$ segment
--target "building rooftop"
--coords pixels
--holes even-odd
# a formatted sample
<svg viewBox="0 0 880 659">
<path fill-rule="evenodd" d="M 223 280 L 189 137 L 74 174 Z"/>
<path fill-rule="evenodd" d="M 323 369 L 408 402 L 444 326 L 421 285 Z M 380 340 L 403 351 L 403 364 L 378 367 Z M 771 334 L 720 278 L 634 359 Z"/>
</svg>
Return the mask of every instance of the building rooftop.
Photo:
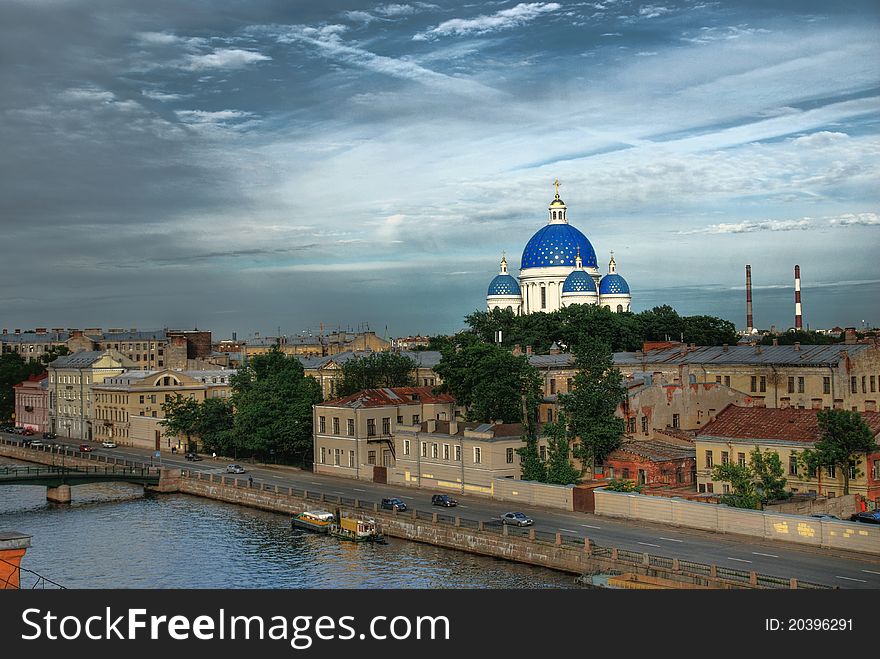
<svg viewBox="0 0 880 659">
<path fill-rule="evenodd" d="M 61 343 L 66 341 L 70 338 L 67 332 L 26 332 L 17 334 L 0 334 L 0 343 L 13 344 L 28 344 L 51 343 Z"/>
<path fill-rule="evenodd" d="M 369 351 L 346 351 L 331 356 L 315 357 L 311 357 L 297 356 L 304 368 L 311 369 L 316 369 L 325 367 L 328 363 L 333 362 L 339 364 L 344 364 L 350 359 L 369 356 L 375 352 Z M 397 354 L 408 357 L 414 360 L 419 368 L 432 368 L 439 363 L 441 356 L 440 351 L 401 351 Z"/>
<path fill-rule="evenodd" d="M 341 407 L 346 407 L 354 409 L 417 404 L 455 403 L 455 399 L 449 394 L 433 394 L 433 387 L 400 387 L 392 388 L 366 389 L 347 396 L 323 402 L 318 406 Z"/>
<path fill-rule="evenodd" d="M 55 369 L 66 368 L 85 368 L 90 366 L 106 353 L 103 351 L 82 351 L 59 357 L 50 363 L 50 367 Z"/>
<path fill-rule="evenodd" d="M 730 405 L 720 412 L 715 420 L 706 425 L 698 434 L 697 439 L 713 439 L 762 440 L 813 443 L 821 439 L 817 415 L 819 410 L 787 408 L 783 409 L 741 407 Z M 880 433 L 880 412 L 861 412 L 862 416 L 876 437 Z"/>
<path fill-rule="evenodd" d="M 695 448 L 684 446 L 671 444 L 656 440 L 624 440 L 619 448 L 614 451 L 608 458 L 614 459 L 614 453 L 623 452 L 642 457 L 654 462 L 659 462 L 669 460 L 675 460 L 695 457 Z"/>
</svg>

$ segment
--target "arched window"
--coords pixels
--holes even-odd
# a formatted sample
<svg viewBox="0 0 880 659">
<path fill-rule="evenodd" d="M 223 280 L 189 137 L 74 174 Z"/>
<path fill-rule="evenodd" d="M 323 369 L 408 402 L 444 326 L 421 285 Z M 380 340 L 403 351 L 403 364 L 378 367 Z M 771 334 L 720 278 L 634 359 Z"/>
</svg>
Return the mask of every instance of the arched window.
<svg viewBox="0 0 880 659">
<path fill-rule="evenodd" d="M 623 311 L 623 306 L 621 305 L 617 305 L 617 311 L 618 313 L 622 313 Z"/>
<path fill-rule="evenodd" d="M 511 312 L 513 311 L 512 306 L 508 306 L 506 309 L 506 310 Z"/>
<path fill-rule="evenodd" d="M 497 306 L 493 309 L 496 311 L 500 310 L 499 309 L 499 307 Z"/>
</svg>

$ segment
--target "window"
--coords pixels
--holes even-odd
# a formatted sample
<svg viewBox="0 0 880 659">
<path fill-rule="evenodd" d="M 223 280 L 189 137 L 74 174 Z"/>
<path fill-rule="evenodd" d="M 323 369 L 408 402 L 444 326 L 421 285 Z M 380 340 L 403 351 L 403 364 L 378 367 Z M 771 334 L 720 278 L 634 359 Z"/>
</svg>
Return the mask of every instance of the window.
<svg viewBox="0 0 880 659">
<path fill-rule="evenodd" d="M 438 457 L 438 444 L 436 443 L 432 443 L 431 446 L 431 457 L 435 459 Z"/>
<path fill-rule="evenodd" d="M 871 374 L 870 379 L 870 390 L 872 393 L 876 392 L 876 383 L 875 376 Z"/>
<path fill-rule="evenodd" d="M 567 378 L 566 388 L 568 393 L 571 393 L 572 389 L 572 378 Z"/>
<path fill-rule="evenodd" d="M 629 479 L 630 477 L 630 469 L 626 467 L 622 469 L 622 479 Z"/>
<path fill-rule="evenodd" d="M 717 384 L 721 384 L 722 382 L 722 378 L 719 374 L 719 376 L 716 376 L 716 382 Z"/>
<path fill-rule="evenodd" d="M 722 451 L 721 454 L 721 465 L 725 465 L 729 464 L 729 452 L 727 451 Z"/>
<path fill-rule="evenodd" d="M 766 377 L 761 375 L 760 380 L 760 392 L 766 392 Z"/>
<path fill-rule="evenodd" d="M 542 309 L 546 308 L 546 287 L 542 286 L 541 287 L 541 307 Z"/>
<path fill-rule="evenodd" d="M 539 445 L 539 457 L 541 461 L 546 461 L 546 447 L 545 445 L 541 445 L 540 447 Z"/>
<path fill-rule="evenodd" d="M 376 463 L 376 451 L 374 450 L 370 450 L 372 451 L 368 451 L 368 464 L 373 465 L 377 464 Z"/>
<path fill-rule="evenodd" d="M 880 460 L 874 460 L 872 470 L 872 476 L 874 480 L 880 480 Z"/>
<path fill-rule="evenodd" d="M 729 387 L 731 383 L 730 376 L 724 376 L 724 382 L 725 386 Z"/>
<path fill-rule="evenodd" d="M 852 375 L 851 380 L 851 393 L 856 395 L 857 391 L 857 377 Z"/>
<path fill-rule="evenodd" d="M 349 450 L 349 467 L 354 469 L 355 465 L 355 451 L 353 450 Z"/>
<path fill-rule="evenodd" d="M 321 463 L 324 464 L 326 463 L 326 447 L 321 447 Z"/>
<path fill-rule="evenodd" d="M 144 395 L 140 395 L 139 398 L 139 402 L 144 405 L 145 399 Z"/>
<path fill-rule="evenodd" d="M 444 444 L 443 447 L 443 459 L 448 461 L 450 456 L 450 445 L 448 444 Z"/>
<path fill-rule="evenodd" d="M 397 422 L 400 426 L 401 425 L 404 423 L 402 415 L 398 415 L 397 418 Z"/>
<path fill-rule="evenodd" d="M 348 436 L 354 436 L 355 434 L 355 424 L 354 419 L 348 419 L 347 422 L 347 432 Z"/>
<path fill-rule="evenodd" d="M 415 425 L 420 423 L 420 415 L 414 414 L 412 417 L 412 424 Z"/>
<path fill-rule="evenodd" d="M 474 447 L 473 452 L 473 456 L 474 464 L 480 464 L 481 462 L 481 448 L 479 447 Z"/>
<path fill-rule="evenodd" d="M 791 455 L 789 458 L 789 476 L 798 476 L 798 459 L 796 455 Z"/>
<path fill-rule="evenodd" d="M 680 484 L 684 483 L 684 473 L 683 468 L 679 467 L 677 468 L 676 469 L 676 483 Z"/>
<path fill-rule="evenodd" d="M 335 435 L 339 435 L 340 433 L 340 419 L 337 417 L 333 417 L 333 434 Z"/>
<path fill-rule="evenodd" d="M 830 394 L 831 392 L 831 378 L 828 376 L 824 377 L 823 378 L 823 393 L 826 394 Z"/>
<path fill-rule="evenodd" d="M 514 449 L 512 448 L 507 448 L 506 451 L 506 462 L 509 464 L 513 464 L 514 460 Z"/>
<path fill-rule="evenodd" d="M 805 391 L 805 378 L 801 376 L 802 377 L 798 377 L 798 393 L 804 393 Z"/>
<path fill-rule="evenodd" d="M 341 450 L 337 448 L 337 449 L 334 450 L 334 465 L 336 466 L 340 466 L 341 462 Z"/>
<path fill-rule="evenodd" d="M 156 396 L 155 394 L 150 396 L 150 402 L 155 404 L 156 402 Z"/>
<path fill-rule="evenodd" d="M 456 444 L 455 449 L 455 461 L 461 461 L 461 446 Z"/>
<path fill-rule="evenodd" d="M 627 419 L 627 433 L 634 434 L 636 430 L 636 419 L 633 417 Z"/>
<path fill-rule="evenodd" d="M 832 478 L 836 478 L 836 466 L 832 464 L 832 465 L 827 465 L 826 470 L 828 477 Z"/>
<path fill-rule="evenodd" d="M 788 379 L 788 393 L 794 393 L 795 379 L 793 376 L 789 376 Z"/>
<path fill-rule="evenodd" d="M 391 420 L 389 416 L 382 419 L 382 435 L 391 435 L 391 428 L 390 424 Z"/>
<path fill-rule="evenodd" d="M 730 487 L 728 484 L 724 484 L 722 485 L 723 489 L 723 494 L 730 494 Z"/>
<path fill-rule="evenodd" d="M 427 443 L 422 441 L 421 446 L 421 456 L 423 457 L 427 457 Z"/>
<path fill-rule="evenodd" d="M 552 395 L 556 394 L 556 382 L 555 378 L 551 378 L 549 382 L 549 391 L 550 395 Z"/>
<path fill-rule="evenodd" d="M 741 452 L 737 454 L 737 458 L 738 464 L 741 468 L 746 466 L 746 454 Z"/>
<path fill-rule="evenodd" d="M 712 450 L 706 450 L 705 455 L 705 468 L 713 468 L 713 454 Z"/>
<path fill-rule="evenodd" d="M 547 422 L 550 423 L 553 421 L 553 412 L 552 408 L 548 408 L 547 411 Z"/>
<path fill-rule="evenodd" d="M 854 480 L 857 476 L 857 467 L 856 462 L 850 461 L 849 466 L 849 478 Z"/>
<path fill-rule="evenodd" d="M 751 384 L 750 391 L 752 392 L 756 392 L 757 390 L 757 376 L 751 376 Z"/>
<path fill-rule="evenodd" d="M 648 419 L 646 416 L 642 416 L 641 419 L 641 425 L 642 433 L 647 435 L 649 431 L 648 426 Z"/>
<path fill-rule="evenodd" d="M 680 415 L 678 414 L 673 414 L 673 417 L 672 422 L 673 428 L 680 428 Z"/>
<path fill-rule="evenodd" d="M 706 486 L 706 491 L 709 493 L 713 493 L 714 491 L 714 484 L 712 483 L 707 483 Z"/>
<path fill-rule="evenodd" d="M 368 437 L 376 436 L 376 424 L 375 419 L 367 419 L 367 433 Z"/>
<path fill-rule="evenodd" d="M 319 416 L 319 432 L 321 433 L 325 433 L 326 431 L 326 418 L 323 416 Z"/>
<path fill-rule="evenodd" d="M 403 454 L 406 455 L 410 455 L 410 440 L 404 440 L 403 443 Z"/>
</svg>

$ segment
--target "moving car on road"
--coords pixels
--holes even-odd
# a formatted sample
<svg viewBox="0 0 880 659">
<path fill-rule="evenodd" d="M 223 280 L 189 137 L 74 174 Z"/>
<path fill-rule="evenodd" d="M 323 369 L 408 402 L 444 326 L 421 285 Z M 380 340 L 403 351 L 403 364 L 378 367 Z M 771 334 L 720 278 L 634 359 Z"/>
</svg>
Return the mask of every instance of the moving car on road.
<svg viewBox="0 0 880 659">
<path fill-rule="evenodd" d="M 227 466 L 226 472 L 234 474 L 241 474 L 246 473 L 246 470 L 241 466 L 237 464 L 231 464 Z"/>
<path fill-rule="evenodd" d="M 115 442 L 107 440 L 102 442 L 102 446 L 105 448 L 117 448 L 117 444 Z"/>
<path fill-rule="evenodd" d="M 382 509 L 392 510 L 396 510 L 402 512 L 407 510 L 407 505 L 403 501 L 398 498 L 383 498 L 381 504 Z"/>
<path fill-rule="evenodd" d="M 521 512 L 508 512 L 502 515 L 501 520 L 503 524 L 510 524 L 520 526 L 520 527 L 533 525 L 534 524 L 533 520 L 525 515 Z"/>
<path fill-rule="evenodd" d="M 79 447 L 79 451 L 82 452 L 91 452 L 92 450 L 91 446 L 87 444 L 80 444 Z"/>
<path fill-rule="evenodd" d="M 23 440 L 23 444 L 33 447 L 45 446 L 45 443 L 40 439 L 35 439 L 33 440 L 27 439 Z"/>
<path fill-rule="evenodd" d="M 193 452 L 187 452 L 184 456 L 186 460 L 195 461 L 200 461 L 203 459 L 197 453 Z"/>
<path fill-rule="evenodd" d="M 56 439 L 57 437 L 56 433 L 50 432 L 44 432 L 42 435 L 43 439 Z"/>
<path fill-rule="evenodd" d="M 880 511 L 865 511 L 854 514 L 849 518 L 852 521 L 875 524 L 880 524 Z"/>
<path fill-rule="evenodd" d="M 453 499 L 448 495 L 444 494 L 436 494 L 432 496 L 432 505 L 436 505 L 440 506 L 451 507 L 457 506 L 457 501 Z"/>
</svg>

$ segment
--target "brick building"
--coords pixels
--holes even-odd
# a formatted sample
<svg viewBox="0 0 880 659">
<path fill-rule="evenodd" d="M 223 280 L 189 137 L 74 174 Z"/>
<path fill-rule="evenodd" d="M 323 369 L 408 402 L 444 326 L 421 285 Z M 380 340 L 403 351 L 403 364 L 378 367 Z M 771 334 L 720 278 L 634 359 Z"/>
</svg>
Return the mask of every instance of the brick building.
<svg viewBox="0 0 880 659">
<path fill-rule="evenodd" d="M 657 440 L 625 440 L 620 447 L 611 453 L 604 462 L 604 477 L 636 481 L 637 484 L 649 487 L 694 488 L 696 467 L 694 446 L 675 445 Z"/>
<path fill-rule="evenodd" d="M 48 372 L 30 377 L 26 380 L 13 386 L 14 392 L 15 426 L 28 428 L 36 432 L 41 433 L 49 430 L 49 407 Z"/>
</svg>

